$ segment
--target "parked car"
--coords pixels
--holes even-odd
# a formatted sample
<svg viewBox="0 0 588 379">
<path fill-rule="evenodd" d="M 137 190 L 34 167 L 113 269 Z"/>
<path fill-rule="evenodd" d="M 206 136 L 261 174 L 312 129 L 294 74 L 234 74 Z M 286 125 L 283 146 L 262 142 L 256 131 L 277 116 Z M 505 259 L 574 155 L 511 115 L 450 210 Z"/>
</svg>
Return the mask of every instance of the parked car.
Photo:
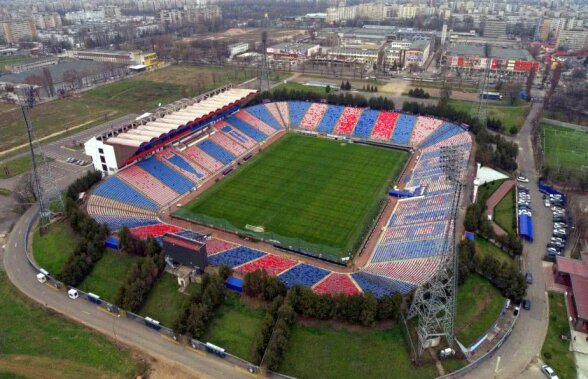
<svg viewBox="0 0 588 379">
<path fill-rule="evenodd" d="M 555 372 L 551 367 L 547 365 L 543 365 L 541 369 L 542 371 L 548 378 L 553 379 L 559 379 Z"/>
<path fill-rule="evenodd" d="M 529 181 L 528 179 L 523 176 L 519 176 L 518 178 L 517 176 L 517 181 L 525 183 L 528 183 Z"/>
<path fill-rule="evenodd" d="M 546 207 L 550 207 L 551 205 L 551 204 L 550 200 L 546 198 L 544 201 L 545 208 Z"/>
<path fill-rule="evenodd" d="M 525 277 L 525 281 L 526 279 L 527 284 L 532 284 L 533 282 L 533 277 L 531 273 L 532 272 L 526 272 Z"/>
<path fill-rule="evenodd" d="M 523 308 L 526 310 L 530 310 L 531 308 L 531 303 L 529 299 L 524 299 L 522 303 Z"/>
</svg>

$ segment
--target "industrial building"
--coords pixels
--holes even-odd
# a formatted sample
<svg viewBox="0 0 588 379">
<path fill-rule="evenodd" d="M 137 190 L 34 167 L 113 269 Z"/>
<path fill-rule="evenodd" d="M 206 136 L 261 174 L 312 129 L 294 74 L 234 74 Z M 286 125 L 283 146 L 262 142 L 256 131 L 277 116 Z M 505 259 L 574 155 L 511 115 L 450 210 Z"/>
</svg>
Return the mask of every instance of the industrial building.
<svg viewBox="0 0 588 379">
<path fill-rule="evenodd" d="M 309 58 L 319 54 L 320 52 L 320 45 L 316 44 L 296 43 L 281 43 L 267 48 L 267 54 L 271 56 L 279 57 L 302 58 Z"/>
<path fill-rule="evenodd" d="M 448 46 L 446 51 L 440 62 L 451 69 L 482 70 L 488 68 L 494 71 L 501 71 L 515 73 L 529 73 L 532 69 L 539 70 L 539 62 L 535 61 L 527 50 L 519 49 L 496 47 L 491 47 L 487 57 L 486 46 L 482 45 L 453 44 Z"/>
</svg>

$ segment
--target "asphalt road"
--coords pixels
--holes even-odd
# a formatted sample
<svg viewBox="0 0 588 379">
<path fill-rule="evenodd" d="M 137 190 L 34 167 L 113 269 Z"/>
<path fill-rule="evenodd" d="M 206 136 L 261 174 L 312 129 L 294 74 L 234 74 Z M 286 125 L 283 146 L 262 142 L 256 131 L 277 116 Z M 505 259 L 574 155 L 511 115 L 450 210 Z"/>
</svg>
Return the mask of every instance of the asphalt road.
<svg viewBox="0 0 588 379">
<path fill-rule="evenodd" d="M 533 274 L 534 281 L 528 288 L 527 297 L 531 302 L 532 306 L 530 311 L 521 310 L 521 315 L 510 337 L 493 357 L 465 377 L 470 378 L 543 378 L 540 368 L 541 364 L 539 360 L 541 348 L 547 331 L 548 321 L 548 314 L 547 297 L 545 283 L 543 278 L 542 259 L 545 247 L 551 236 L 552 230 L 551 212 L 544 206 L 542 196 L 536 184 L 539 176 L 535 169 L 530 122 L 533 115 L 542 110 L 542 103 L 533 103 L 532 110 L 518 136 L 512 139 L 519 144 L 519 155 L 518 159 L 519 171 L 525 174 L 529 180 L 528 186 L 530 190 L 533 213 L 534 233 L 534 243 L 524 242 L 525 269 Z"/>
<path fill-rule="evenodd" d="M 197 353 L 175 344 L 164 338 L 157 332 L 138 323 L 125 318 L 118 318 L 101 310 L 90 302 L 80 299 L 70 301 L 65 292 L 58 291 L 47 285 L 39 283 L 36 279 L 36 271 L 29 265 L 25 251 L 25 242 L 27 225 L 34 216 L 37 206 L 31 208 L 19 219 L 9 236 L 6 245 L 4 255 L 4 266 L 10 280 L 20 291 L 35 301 L 45 306 L 114 339 L 118 342 L 132 347 L 161 360 L 169 360 L 184 367 L 194 373 L 195 377 L 204 378 L 243 378 L 251 375 L 224 360 L 202 352 Z"/>
</svg>

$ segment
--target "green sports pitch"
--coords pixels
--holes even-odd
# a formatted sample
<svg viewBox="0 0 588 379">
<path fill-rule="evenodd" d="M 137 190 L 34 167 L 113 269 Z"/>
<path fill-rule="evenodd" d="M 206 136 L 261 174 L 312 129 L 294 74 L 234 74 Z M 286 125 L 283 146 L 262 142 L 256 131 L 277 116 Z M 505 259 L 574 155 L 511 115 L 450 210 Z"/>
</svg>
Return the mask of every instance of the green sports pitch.
<svg viewBox="0 0 588 379">
<path fill-rule="evenodd" d="M 382 200 L 400 173 L 409 154 L 403 151 L 364 145 L 345 143 L 290 133 L 281 138 L 239 169 L 176 212 L 174 216 L 235 232 L 248 234 L 329 259 L 338 260 L 352 255 L 376 217 Z M 262 227 L 264 232 L 253 232 L 249 226 Z"/>
<path fill-rule="evenodd" d="M 567 128 L 546 123 L 542 123 L 540 135 L 544 151 L 545 165 L 554 169 L 563 168 L 575 171 L 584 171 L 588 170 L 588 153 L 586 149 L 588 145 L 588 133 L 578 130 Z"/>
</svg>

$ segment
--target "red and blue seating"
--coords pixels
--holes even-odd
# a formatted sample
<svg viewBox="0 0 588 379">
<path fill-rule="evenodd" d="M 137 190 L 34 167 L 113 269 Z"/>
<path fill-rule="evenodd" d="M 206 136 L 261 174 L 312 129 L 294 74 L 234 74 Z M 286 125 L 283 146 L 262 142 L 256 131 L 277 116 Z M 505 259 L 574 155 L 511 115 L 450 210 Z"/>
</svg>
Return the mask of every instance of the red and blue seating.
<svg viewBox="0 0 588 379">
<path fill-rule="evenodd" d="M 215 132 L 210 138 L 210 140 L 230 153 L 234 156 L 238 157 L 246 153 L 247 149 L 243 146 L 233 140 L 223 133 L 221 132 Z"/>
<path fill-rule="evenodd" d="M 245 274 L 254 271 L 258 269 L 262 269 L 266 271 L 268 275 L 276 276 L 298 264 L 297 261 L 285 258 L 271 254 L 265 256 L 258 259 L 245 264 L 235 269 L 236 273 Z"/>
<path fill-rule="evenodd" d="M 390 141 L 392 135 L 398 118 L 399 114 L 394 112 L 380 112 L 380 113 L 372 131 L 371 138 L 375 140 L 386 142 Z"/>
<path fill-rule="evenodd" d="M 250 125 L 246 122 L 239 118 L 234 116 L 232 116 L 225 120 L 230 125 L 244 134 L 258 142 L 261 142 L 267 139 L 268 136 L 260 131 L 260 130 Z"/>
<path fill-rule="evenodd" d="M 265 135 L 270 136 L 274 134 L 277 130 L 268 125 L 264 122 L 260 120 L 244 110 L 241 110 L 235 114 L 235 118 L 236 117 L 255 128 Z"/>
<path fill-rule="evenodd" d="M 326 134 L 332 133 L 334 128 L 338 121 L 345 107 L 336 105 L 330 105 L 324 114 L 318 126 L 317 125 L 316 131 L 320 133 L 328 133 Z"/>
<path fill-rule="evenodd" d="M 114 176 L 102 182 L 95 189 L 94 194 L 134 205 L 134 206 L 156 212 L 158 211 L 159 207 L 157 203 L 142 193 L 135 189 L 130 185 L 116 176 Z"/>
<path fill-rule="evenodd" d="M 303 263 L 297 265 L 278 276 L 279 279 L 289 288 L 290 288 L 296 285 L 302 286 L 311 287 L 329 274 L 330 271 Z"/>
<path fill-rule="evenodd" d="M 280 125 L 282 128 L 286 128 L 289 121 L 290 120 L 288 104 L 287 102 L 275 102 L 273 103 L 264 104 L 266 108 L 273 117 Z"/>
<path fill-rule="evenodd" d="M 130 229 L 130 233 L 135 237 L 141 239 L 146 239 L 149 237 L 156 237 L 161 236 L 167 233 L 176 233 L 184 230 L 183 229 L 170 224 L 158 223 L 160 224 L 155 224 L 137 227 Z"/>
<path fill-rule="evenodd" d="M 350 136 L 352 133 L 362 112 L 362 108 L 346 107 L 342 113 L 340 118 L 335 126 L 334 132 L 339 135 Z"/>
<path fill-rule="evenodd" d="M 396 292 L 405 295 L 417 287 L 414 284 L 403 282 L 364 272 L 364 270 L 351 275 L 354 280 L 362 290 L 365 293 L 371 292 L 377 298 L 390 295 Z"/>
<path fill-rule="evenodd" d="M 290 118 L 290 128 L 297 128 L 299 125 L 311 104 L 311 103 L 299 101 L 288 101 L 288 105 Z"/>
<path fill-rule="evenodd" d="M 348 274 L 332 273 L 313 287 L 314 292 L 321 294 L 329 294 L 334 295 L 334 294 L 357 295 L 361 292 Z"/>
<path fill-rule="evenodd" d="M 259 104 L 246 108 L 245 111 L 249 113 L 266 124 L 277 130 L 283 129 L 279 121 L 275 119 L 271 112 L 267 109 L 265 105 Z"/>
<path fill-rule="evenodd" d="M 322 120 L 323 116 L 328 108 L 328 105 L 321 103 L 312 103 L 305 114 L 300 123 L 299 128 L 305 130 L 314 131 L 317 127 L 321 120 Z"/>
<path fill-rule="evenodd" d="M 206 153 L 196 146 L 191 146 L 182 152 L 182 154 L 205 169 L 211 173 L 215 173 L 224 167 L 223 163 L 217 160 Z"/>
<path fill-rule="evenodd" d="M 206 241 L 206 247 L 207 255 L 211 255 L 219 253 L 233 248 L 238 246 L 234 244 L 226 241 L 214 238 L 212 238 Z"/>
<path fill-rule="evenodd" d="M 232 154 L 220 146 L 209 139 L 208 139 L 199 143 L 197 146 L 207 154 L 219 161 L 226 165 L 232 162 L 236 157 Z"/>
<path fill-rule="evenodd" d="M 179 196 L 179 194 L 163 183 L 136 165 L 133 165 L 121 171 L 117 174 L 118 178 L 122 179 L 139 190 L 155 202 L 161 206 L 166 204 L 172 201 Z"/>
<path fill-rule="evenodd" d="M 266 253 L 243 246 L 239 246 L 210 256 L 209 255 L 208 260 L 210 264 L 220 266 L 224 265 L 232 268 L 243 264 L 266 255 Z"/>
<path fill-rule="evenodd" d="M 188 192 L 194 186 L 194 182 L 190 180 L 177 171 L 171 168 L 159 160 L 154 156 L 152 156 L 139 162 L 136 165 L 144 170 L 175 191 L 176 193 L 181 194 Z"/>
<path fill-rule="evenodd" d="M 361 116 L 358 121 L 354 131 L 353 136 L 359 138 L 367 139 L 369 138 L 380 113 L 380 112 L 371 109 L 367 109 L 362 112 Z"/>
<path fill-rule="evenodd" d="M 397 144 L 408 145 L 416 122 L 416 117 L 411 115 L 400 114 L 396 122 L 393 134 L 392 135 L 391 142 Z"/>
<path fill-rule="evenodd" d="M 257 144 L 257 141 L 236 130 L 225 122 L 222 121 L 217 123 L 214 127 L 219 131 L 223 133 L 227 136 L 231 138 L 246 148 L 249 149 L 253 147 Z"/>
</svg>

